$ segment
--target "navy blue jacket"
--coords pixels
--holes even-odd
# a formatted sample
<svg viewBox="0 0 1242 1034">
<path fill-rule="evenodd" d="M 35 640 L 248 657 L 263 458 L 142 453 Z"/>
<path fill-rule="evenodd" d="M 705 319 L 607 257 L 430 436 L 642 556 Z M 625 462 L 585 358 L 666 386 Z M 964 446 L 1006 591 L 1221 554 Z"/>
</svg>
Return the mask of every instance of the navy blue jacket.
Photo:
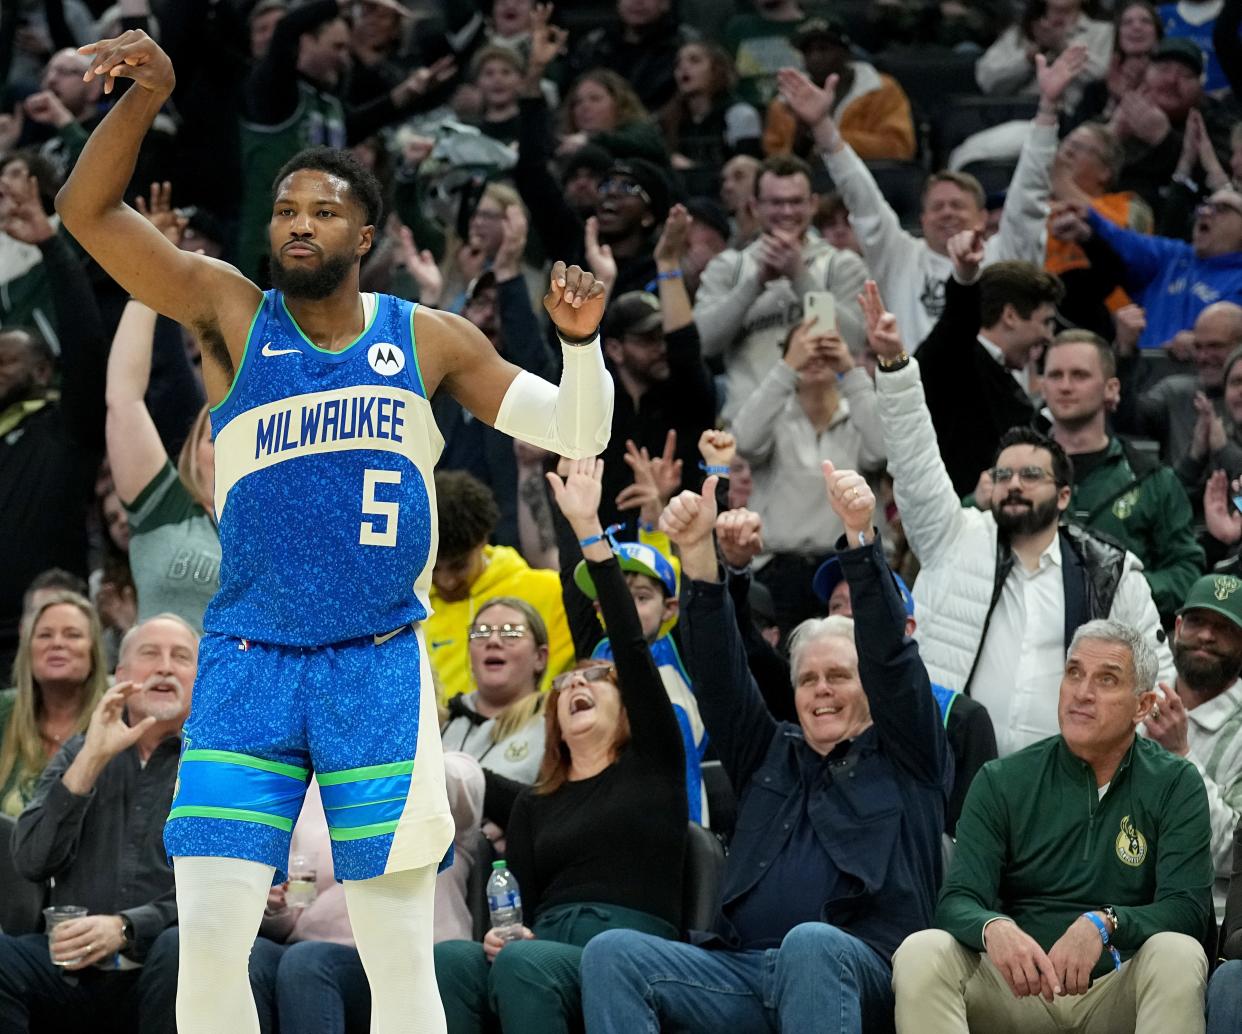
<svg viewBox="0 0 1242 1034">
<path fill-rule="evenodd" d="M 942 873 L 941 838 L 947 801 L 953 784 L 952 761 L 937 703 L 914 640 L 904 637 L 905 611 L 878 543 L 838 553 L 851 590 L 861 682 L 868 698 L 874 724 L 854 740 L 839 745 L 832 753 L 822 782 L 812 789 L 807 808 L 817 839 L 839 871 L 859 888 L 855 893 L 823 902 L 819 918 L 855 936 L 888 959 L 908 934 L 930 927 Z M 738 819 L 725 869 L 722 908 L 738 900 L 756 885 L 785 845 L 798 818 L 802 795 L 799 759 L 811 750 L 799 726 L 772 718 L 750 673 L 725 584 L 685 581 L 680 629 L 704 722 L 739 798 Z M 738 944 L 737 934 L 720 911 L 713 934 L 728 945 Z"/>
</svg>

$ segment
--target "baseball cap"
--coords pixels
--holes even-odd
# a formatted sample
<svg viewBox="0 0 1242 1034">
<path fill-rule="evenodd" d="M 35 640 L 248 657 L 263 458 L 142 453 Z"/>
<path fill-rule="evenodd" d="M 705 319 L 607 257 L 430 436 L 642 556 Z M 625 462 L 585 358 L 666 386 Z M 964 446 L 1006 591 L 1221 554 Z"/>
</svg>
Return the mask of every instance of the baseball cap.
<svg viewBox="0 0 1242 1034">
<path fill-rule="evenodd" d="M 667 217 L 671 202 L 671 195 L 668 179 L 660 169 L 651 162 L 640 158 L 631 158 L 613 162 L 606 171 L 605 178 L 623 177 L 632 181 L 641 187 L 646 196 L 649 209 L 657 222 L 662 222 Z"/>
<path fill-rule="evenodd" d="M 801 24 L 792 37 L 791 42 L 795 48 L 802 49 L 812 41 L 823 40 L 847 48 L 851 47 L 851 41 L 840 22 L 832 18 L 815 17 L 807 20 Z"/>
<path fill-rule="evenodd" d="M 578 170 L 585 168 L 602 175 L 612 165 L 612 158 L 608 151 L 598 144 L 587 143 L 572 153 L 567 160 L 563 168 L 562 177 L 563 184 Z"/>
<path fill-rule="evenodd" d="M 678 574 L 673 562 L 651 546 L 640 542 L 622 542 L 617 545 L 616 554 L 619 565 L 623 571 L 641 574 L 656 579 L 663 587 L 667 596 L 676 596 L 678 591 Z M 574 582 L 589 599 L 597 599 L 597 592 L 585 561 L 581 561 L 574 569 Z"/>
<path fill-rule="evenodd" d="M 839 559 L 834 556 L 826 560 L 816 571 L 812 581 L 812 588 L 818 598 L 826 605 L 829 601 L 835 588 L 845 577 Z M 896 572 L 890 571 L 901 598 L 908 618 L 914 618 L 914 600 L 911 592 L 905 582 Z"/>
<path fill-rule="evenodd" d="M 649 334 L 662 329 L 663 317 L 659 300 L 654 294 L 643 291 L 629 291 L 614 300 L 605 313 L 601 327 L 602 336 L 606 338 L 619 338 L 629 334 Z"/>
<path fill-rule="evenodd" d="M 729 240 L 732 232 L 727 214 L 717 202 L 707 197 L 696 197 L 687 202 L 686 207 L 689 214 L 695 222 L 709 227 L 717 232 L 725 241 Z"/>
<path fill-rule="evenodd" d="M 1200 77 L 1204 70 L 1204 57 L 1202 51 L 1194 41 L 1185 37 L 1166 36 L 1157 46 L 1150 59 L 1153 62 L 1166 60 L 1180 62 Z"/>
<path fill-rule="evenodd" d="M 1211 610 L 1230 620 L 1236 626 L 1242 630 L 1242 579 L 1230 574 L 1209 574 L 1198 579 L 1191 587 L 1182 606 L 1177 612 L 1179 616 L 1192 609 L 1204 609 Z"/>
<path fill-rule="evenodd" d="M 468 302 L 473 301 L 477 293 L 497 285 L 497 278 L 494 270 L 486 269 L 470 281 L 465 290 L 465 298 Z"/>
</svg>

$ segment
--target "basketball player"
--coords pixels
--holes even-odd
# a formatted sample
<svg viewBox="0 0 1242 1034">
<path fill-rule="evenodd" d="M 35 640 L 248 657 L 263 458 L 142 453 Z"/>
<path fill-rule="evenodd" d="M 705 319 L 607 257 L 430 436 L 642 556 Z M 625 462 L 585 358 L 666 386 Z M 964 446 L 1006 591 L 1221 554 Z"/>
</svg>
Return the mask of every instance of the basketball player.
<svg viewBox="0 0 1242 1034">
<path fill-rule="evenodd" d="M 436 544 L 432 469 L 442 445 L 428 401 L 437 389 L 447 390 L 477 417 L 522 440 L 574 458 L 599 453 L 607 443 L 614 394 L 596 336 L 605 292 L 588 272 L 556 262 L 545 304 L 564 342 L 564 370 L 559 388 L 505 363 L 477 329 L 455 316 L 359 291 L 359 263 L 372 244 L 381 209 L 378 183 L 346 153 L 318 148 L 295 156 L 276 178 L 270 225 L 272 291 L 263 292 L 226 263 L 178 250 L 123 200 L 142 138 L 175 85 L 170 59 L 144 32 L 133 31 L 81 48 L 109 92 L 118 76 L 135 81 L 90 138 L 57 203 L 65 227 L 131 295 L 194 330 L 200 342 L 216 447 L 215 505 L 223 551 L 220 589 L 207 611 L 192 715 L 187 723 L 179 779 L 165 836 L 177 883 L 181 953 L 177 1017 L 181 1034 L 249 1034 L 260 1029 L 247 979 L 248 954 L 272 883 L 285 879 L 290 833 L 312 771 L 318 778 L 331 832 L 335 875 L 344 881 L 353 931 L 371 985 L 373 1033 L 445 1030 L 431 962 L 434 875 L 452 839 L 428 658 L 422 634 Z"/>
</svg>

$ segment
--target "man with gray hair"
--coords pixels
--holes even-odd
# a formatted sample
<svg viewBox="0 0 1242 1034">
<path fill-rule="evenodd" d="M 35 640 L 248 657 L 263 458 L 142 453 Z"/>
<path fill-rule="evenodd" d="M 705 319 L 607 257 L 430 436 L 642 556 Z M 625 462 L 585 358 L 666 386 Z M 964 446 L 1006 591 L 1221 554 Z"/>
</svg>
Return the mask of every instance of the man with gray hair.
<svg viewBox="0 0 1242 1034">
<path fill-rule="evenodd" d="M 909 936 L 894 956 L 897 1034 L 941 1034 L 1006 1030 L 1018 1034 L 1069 1029 L 1092 1034 L 1122 1030 L 1202 1032 L 1207 963 L 1204 946 L 1213 929 L 1211 831 L 1204 783 L 1194 765 L 1135 733 L 1156 706 L 1157 657 L 1147 635 L 1113 619 L 1096 619 L 1079 626 L 1071 642 L 1061 682 L 1058 711 L 1060 733 L 983 767 L 971 786 L 958 827 L 957 849 L 936 910 L 936 927 Z"/>
<path fill-rule="evenodd" d="M 187 715 L 197 666 L 198 635 L 182 618 L 164 613 L 132 628 L 122 640 L 115 684 L 100 698 L 86 732 L 67 741 L 45 768 L 33 798 L 19 817 L 13 843 L 15 869 L 25 878 L 37 882 L 54 880 L 49 905 L 84 905 L 88 914 L 57 924 L 54 935 L 0 936 L 0 1030 L 75 1029 L 77 1017 L 104 1011 L 116 1018 L 137 1016 L 125 1029 L 140 1029 L 147 1034 L 173 1034 L 176 1028 L 171 998 L 147 991 L 159 982 L 142 969 L 149 947 L 177 917 L 173 877 L 161 836 L 172 798 L 182 744 L 181 727 Z"/>
<path fill-rule="evenodd" d="M 595 1034 L 621 1034 L 662 1028 L 688 1032 L 817 1030 L 831 1017 L 833 1029 L 882 1031 L 892 1023 L 889 958 L 904 936 L 929 924 L 941 871 L 941 834 L 953 767 L 940 715 L 917 645 L 904 635 L 905 611 L 873 526 L 875 498 L 861 475 L 825 464 L 829 501 L 846 531 L 837 555 L 850 586 L 856 622 L 840 616 L 808 620 L 793 634 L 791 659 L 797 725 L 772 718 L 749 670 L 713 542 L 713 528 L 723 536 L 736 511 L 716 517 L 715 477 L 707 478 L 701 493 L 684 492 L 668 505 L 660 524 L 681 550 L 683 576 L 682 641 L 702 716 L 740 802 L 737 826 L 725 867 L 719 911 L 711 932 L 694 934 L 690 945 L 621 930 L 606 931 L 587 944 L 581 966 L 586 1027 Z"/>
</svg>

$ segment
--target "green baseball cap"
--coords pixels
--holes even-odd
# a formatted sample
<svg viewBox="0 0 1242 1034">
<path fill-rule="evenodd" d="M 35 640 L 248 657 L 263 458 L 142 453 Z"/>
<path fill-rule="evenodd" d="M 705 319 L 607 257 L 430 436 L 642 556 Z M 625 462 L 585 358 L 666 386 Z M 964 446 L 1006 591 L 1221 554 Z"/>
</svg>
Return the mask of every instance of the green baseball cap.
<svg viewBox="0 0 1242 1034">
<path fill-rule="evenodd" d="M 1198 579 L 1191 587 L 1182 606 L 1176 613 L 1180 615 L 1191 609 L 1204 609 L 1211 610 L 1230 620 L 1236 626 L 1242 630 L 1242 579 L 1230 574 L 1209 574 Z"/>
</svg>

